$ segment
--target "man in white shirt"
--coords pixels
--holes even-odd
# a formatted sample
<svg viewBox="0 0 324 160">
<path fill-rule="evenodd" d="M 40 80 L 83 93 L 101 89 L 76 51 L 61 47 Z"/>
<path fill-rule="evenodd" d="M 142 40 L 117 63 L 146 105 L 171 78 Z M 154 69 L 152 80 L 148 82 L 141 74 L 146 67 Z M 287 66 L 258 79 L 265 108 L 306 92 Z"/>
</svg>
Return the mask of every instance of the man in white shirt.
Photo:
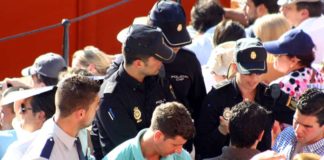
<svg viewBox="0 0 324 160">
<path fill-rule="evenodd" d="M 315 44 L 315 60 L 313 63 L 313 67 L 317 68 L 317 70 L 320 66 L 318 65 L 323 62 L 324 58 L 324 37 L 320 34 L 324 32 L 324 17 L 322 14 L 322 10 L 323 6 L 321 1 L 319 0 L 278 0 L 277 4 L 281 6 L 280 12 L 287 18 L 287 19 L 291 25 L 299 29 L 301 29 L 308 34 L 309 34 Z"/>
<path fill-rule="evenodd" d="M 86 152 L 87 141 L 79 142 L 86 138 L 86 134 L 83 129 L 91 125 L 98 106 L 99 100 L 98 94 L 100 87 L 99 83 L 86 77 L 76 76 L 71 76 L 59 82 L 55 96 L 55 101 L 56 111 L 53 118 L 47 120 L 39 132 L 37 136 L 30 145 L 26 151 L 22 159 L 38 159 L 42 158 L 49 159 L 58 159 L 62 160 L 69 159 L 78 159 L 82 160 L 87 158 L 88 154 Z"/>
</svg>

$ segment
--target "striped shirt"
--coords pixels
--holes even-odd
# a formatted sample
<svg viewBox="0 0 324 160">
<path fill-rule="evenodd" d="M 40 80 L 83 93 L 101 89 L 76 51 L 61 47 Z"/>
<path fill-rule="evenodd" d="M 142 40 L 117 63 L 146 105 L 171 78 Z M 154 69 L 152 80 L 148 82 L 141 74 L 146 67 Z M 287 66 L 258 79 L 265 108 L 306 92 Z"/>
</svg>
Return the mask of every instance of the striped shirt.
<svg viewBox="0 0 324 160">
<path fill-rule="evenodd" d="M 297 144 L 297 141 L 296 136 L 295 136 L 293 127 L 287 127 L 286 129 L 281 132 L 275 141 L 274 145 L 271 149 L 279 153 L 284 153 L 287 159 L 292 159 L 295 153 L 295 148 Z M 303 153 L 315 153 L 321 156 L 324 156 L 324 138 L 323 138 L 317 142 L 303 147 L 302 150 Z"/>
</svg>

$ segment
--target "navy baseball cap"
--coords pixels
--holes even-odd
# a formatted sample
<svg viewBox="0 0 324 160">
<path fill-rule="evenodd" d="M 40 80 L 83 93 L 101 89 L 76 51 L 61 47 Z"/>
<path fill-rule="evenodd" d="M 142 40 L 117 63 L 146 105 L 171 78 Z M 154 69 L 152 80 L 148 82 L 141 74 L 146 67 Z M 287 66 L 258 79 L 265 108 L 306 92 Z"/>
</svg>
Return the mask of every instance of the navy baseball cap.
<svg viewBox="0 0 324 160">
<path fill-rule="evenodd" d="M 169 46 L 174 47 L 181 47 L 191 43 L 192 41 L 186 28 L 186 18 L 184 10 L 182 6 L 178 3 L 173 1 L 167 0 L 162 0 L 157 2 L 156 2 L 152 9 L 151 10 L 149 16 L 149 20 L 148 22 L 150 25 L 157 26 L 162 29 L 162 30 L 165 35 L 165 41 Z"/>
<path fill-rule="evenodd" d="M 260 40 L 256 38 L 242 38 L 237 41 L 236 46 L 234 52 L 234 60 L 237 65 L 238 70 L 240 74 L 250 74 L 254 73 L 259 74 L 266 73 L 267 71 L 267 63 L 266 65 L 267 54 Z"/>
<path fill-rule="evenodd" d="M 33 75 L 37 73 L 42 75 L 46 77 L 53 78 L 58 78 L 60 72 L 66 70 L 67 66 L 66 62 L 65 61 L 62 56 L 55 53 L 46 53 L 36 58 L 33 65 L 28 67 L 24 68 L 21 72 L 23 76 L 28 76 Z"/>
<path fill-rule="evenodd" d="M 299 29 L 293 29 L 289 31 L 288 31 L 277 40 L 264 43 L 264 46 L 267 51 L 268 52 L 272 54 L 279 54 L 298 55 L 313 54 L 313 50 L 315 46 L 310 36 L 303 31 Z"/>
<path fill-rule="evenodd" d="M 163 38 L 163 34 L 160 28 L 139 24 L 135 24 L 131 26 L 130 25 L 126 40 L 123 44 L 123 48 L 125 53 L 128 54 L 133 54 L 144 55 L 153 56 L 164 63 L 169 63 L 173 61 L 175 57 L 175 53 L 173 53 L 172 49 L 167 46 L 164 42 Z"/>
</svg>

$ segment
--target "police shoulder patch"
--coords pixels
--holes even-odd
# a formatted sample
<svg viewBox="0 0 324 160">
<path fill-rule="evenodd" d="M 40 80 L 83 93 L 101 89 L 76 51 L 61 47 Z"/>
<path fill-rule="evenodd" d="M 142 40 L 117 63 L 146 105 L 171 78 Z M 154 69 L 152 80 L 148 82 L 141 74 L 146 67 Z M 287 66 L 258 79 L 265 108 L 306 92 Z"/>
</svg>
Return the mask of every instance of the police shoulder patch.
<svg viewBox="0 0 324 160">
<path fill-rule="evenodd" d="M 229 80 L 226 80 L 222 81 L 212 87 L 216 88 L 214 89 L 219 89 L 226 86 L 230 84 L 232 82 Z"/>
<path fill-rule="evenodd" d="M 104 91 L 104 93 L 112 93 L 114 90 L 117 84 L 117 82 L 115 81 L 108 81 L 106 84 Z"/>
</svg>

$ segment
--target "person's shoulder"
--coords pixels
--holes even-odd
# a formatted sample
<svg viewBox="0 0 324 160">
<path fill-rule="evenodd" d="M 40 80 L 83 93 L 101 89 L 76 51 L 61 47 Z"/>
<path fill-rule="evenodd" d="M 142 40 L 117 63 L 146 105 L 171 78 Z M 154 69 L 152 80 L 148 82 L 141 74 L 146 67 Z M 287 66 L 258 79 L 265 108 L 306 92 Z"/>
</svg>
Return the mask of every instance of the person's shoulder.
<svg viewBox="0 0 324 160">
<path fill-rule="evenodd" d="M 132 148 L 132 143 L 133 139 L 129 139 L 116 147 L 105 156 L 102 160 L 121 160 L 130 159 L 134 159 Z"/>
<path fill-rule="evenodd" d="M 31 144 L 33 143 L 37 136 L 35 133 L 34 135 L 30 136 L 29 135 L 26 139 L 22 139 L 15 141 L 10 145 L 9 146 L 6 153 L 3 158 L 3 160 L 10 160 L 17 159 L 21 159 L 21 158 Z"/>
<path fill-rule="evenodd" d="M 288 143 L 292 143 L 290 142 L 294 139 L 295 135 L 294 137 L 294 131 L 293 127 L 289 126 L 290 127 L 285 128 L 278 136 L 276 140 L 277 145 L 278 144 L 282 144 L 281 145 Z"/>
<path fill-rule="evenodd" d="M 120 84 L 119 82 L 118 84 L 118 71 L 119 73 L 118 69 L 116 72 L 112 74 L 109 78 L 105 79 L 102 85 L 101 84 L 101 89 L 99 89 L 103 91 L 103 94 L 111 94 L 115 92 L 116 92 L 117 89 Z"/>
<path fill-rule="evenodd" d="M 231 80 L 224 80 L 220 82 L 214 85 L 213 84 L 212 90 L 217 91 L 226 90 L 232 85 Z"/>
</svg>

